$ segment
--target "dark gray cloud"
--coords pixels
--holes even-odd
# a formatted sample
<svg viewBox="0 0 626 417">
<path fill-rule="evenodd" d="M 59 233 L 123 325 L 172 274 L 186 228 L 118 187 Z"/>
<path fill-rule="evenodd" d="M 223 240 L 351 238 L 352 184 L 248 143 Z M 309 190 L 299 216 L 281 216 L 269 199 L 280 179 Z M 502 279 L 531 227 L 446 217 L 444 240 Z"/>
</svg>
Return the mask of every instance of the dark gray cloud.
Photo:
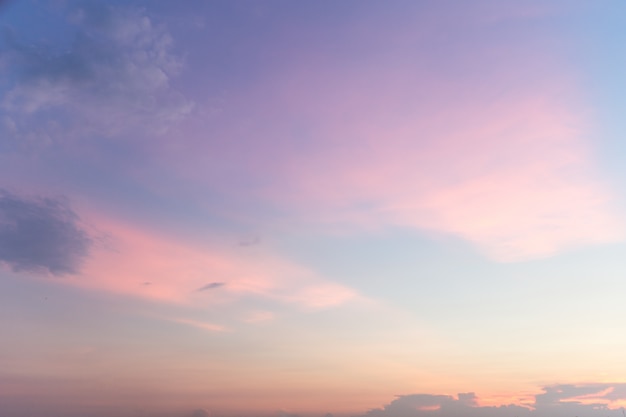
<svg viewBox="0 0 626 417">
<path fill-rule="evenodd" d="M 370 410 L 364 417 L 543 417 L 547 416 L 556 417 L 590 416 L 605 417 L 622 417 L 621 409 L 611 409 L 606 406 L 607 402 L 619 399 L 626 399 L 626 384 L 580 384 L 578 385 L 561 385 L 547 386 L 543 388 L 544 392 L 535 396 L 535 403 L 526 407 L 518 405 L 506 405 L 495 407 L 478 406 L 474 393 L 461 393 L 456 397 L 444 395 L 417 394 L 400 396 L 382 408 Z M 585 402 L 576 399 L 581 397 L 585 397 Z"/>
<path fill-rule="evenodd" d="M 543 387 L 544 393 L 535 396 L 536 401 L 535 402 L 537 407 L 548 406 L 558 404 L 563 400 L 570 400 L 576 397 L 601 393 L 612 386 L 609 384 L 588 384 L 582 385 L 563 384 L 559 385 Z"/>
<path fill-rule="evenodd" d="M 5 142 L 4 147 L 34 148 L 92 136 L 111 137 L 141 132 L 160 133 L 191 111 L 192 103 L 170 86 L 170 80 L 181 71 L 182 58 L 173 52 L 173 40 L 166 28 L 157 24 L 141 9 L 111 6 L 105 2 L 82 2 L 70 1 L 63 12 L 63 18 L 73 23 L 66 36 L 50 36 L 57 42 L 25 40 L 21 27 L 11 28 L 3 40 L 5 65 L 0 67 L 0 76 L 11 81 L 0 102 L 0 106 L 3 116 L 0 120 L 0 131 Z"/>
<path fill-rule="evenodd" d="M 88 235 L 79 225 L 79 218 L 68 206 L 65 200 L 57 198 L 26 198 L 4 190 L 0 189 L 0 261 L 11 267 L 15 271 L 48 271 L 55 275 L 59 275 L 76 273 L 83 259 L 87 256 L 91 241 Z"/>
<path fill-rule="evenodd" d="M 197 292 L 201 292 L 218 288 L 223 286 L 226 284 L 223 282 L 213 282 L 208 284 L 207 284 L 195 290 Z"/>
</svg>

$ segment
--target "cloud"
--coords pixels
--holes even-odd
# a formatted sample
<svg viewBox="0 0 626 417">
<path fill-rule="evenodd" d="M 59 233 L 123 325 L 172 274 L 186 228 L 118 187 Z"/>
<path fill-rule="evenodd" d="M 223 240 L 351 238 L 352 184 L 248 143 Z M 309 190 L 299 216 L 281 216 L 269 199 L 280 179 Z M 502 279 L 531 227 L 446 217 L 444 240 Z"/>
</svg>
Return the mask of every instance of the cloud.
<svg viewBox="0 0 626 417">
<path fill-rule="evenodd" d="M 253 237 L 245 239 L 241 239 L 238 243 L 238 245 L 244 247 L 248 247 L 258 245 L 261 243 L 261 239 L 257 236 L 253 236 Z"/>
<path fill-rule="evenodd" d="M 201 292 L 209 290 L 218 288 L 223 286 L 226 284 L 223 282 L 214 282 L 207 284 L 195 290 L 197 292 Z"/>
<path fill-rule="evenodd" d="M 211 332 L 224 332 L 228 330 L 226 327 L 213 323 L 183 318 L 176 318 L 167 320 L 173 322 L 182 324 L 204 330 Z"/>
<path fill-rule="evenodd" d="M 382 408 L 371 410 L 364 415 L 370 417 L 518 417 L 536 417 L 549 415 L 555 417 L 580 415 L 604 417 L 617 417 L 622 415 L 618 404 L 611 405 L 617 398 L 610 394 L 620 391 L 620 400 L 626 399 L 626 384 L 619 383 L 615 384 L 601 384 L 557 385 L 543 387 L 543 393 L 535 395 L 535 403 L 527 406 L 522 406 L 513 404 L 497 406 L 479 406 L 479 400 L 474 393 L 460 393 L 456 398 L 448 395 L 415 394 L 409 395 L 401 395 Z"/>
<path fill-rule="evenodd" d="M 566 405 L 570 407 L 580 406 L 601 408 L 608 405 L 613 408 L 626 405 L 626 383 L 594 383 L 590 384 L 562 384 L 543 387 L 543 393 L 536 396 L 535 407 L 538 409 L 551 409 L 557 406 L 561 406 Z"/>
<path fill-rule="evenodd" d="M 242 299 L 266 299 L 281 303 L 294 305 L 301 309 L 318 310 L 365 299 L 353 289 L 328 280 L 309 269 L 285 259 L 267 249 L 255 254 L 243 253 L 237 248 L 195 244 L 142 228 L 135 225 L 91 214 L 88 221 L 97 228 L 107 233 L 107 244 L 98 246 L 91 254 L 82 271 L 83 278 L 69 277 L 63 281 L 69 285 L 173 303 L 181 303 L 202 306 L 236 302 Z M 207 276 L 214 280 L 207 283 Z"/>
<path fill-rule="evenodd" d="M 578 74 L 567 59 L 563 59 L 550 36 L 533 34 L 538 14 L 524 6 L 488 4 L 478 13 L 474 6 L 452 11 L 444 6 L 433 8 L 442 15 L 435 26 L 429 18 L 415 14 L 408 25 L 401 20 L 383 28 L 370 28 L 353 37 L 343 34 L 334 39 L 335 50 L 319 45 L 285 51 L 273 46 L 271 53 L 282 58 L 267 78 L 226 105 L 219 135 L 232 141 L 202 141 L 205 150 L 179 159 L 182 170 L 215 187 L 251 187 L 250 193 L 311 226 L 328 225 L 329 230 L 371 230 L 400 227 L 414 229 L 430 235 L 451 236 L 465 240 L 490 259 L 504 263 L 551 256 L 578 247 L 622 241 L 626 235 L 624 223 L 617 207 L 618 195 L 604 178 L 594 152 L 594 124 Z M 211 174 L 234 154 L 239 162 L 234 178 L 245 178 L 239 184 Z M 498 21 L 515 16 L 521 20 L 505 30 Z M 339 50 L 350 51 L 350 59 L 332 54 Z"/>
<path fill-rule="evenodd" d="M 300 417 L 299 414 L 294 413 L 284 410 L 280 410 L 276 411 L 276 416 L 279 417 Z"/>
<path fill-rule="evenodd" d="M 474 393 L 468 393 L 466 394 L 459 394 L 457 399 L 451 396 L 443 395 L 417 394 L 399 396 L 389 404 L 385 405 L 383 409 L 375 409 L 368 412 L 365 416 L 374 417 L 421 417 L 432 416 L 459 417 L 463 416 L 468 417 L 524 417 L 529 415 L 531 411 L 527 408 L 515 405 L 511 405 L 496 407 L 483 407 L 477 406 L 473 401 Z M 467 402 L 468 397 L 472 400 Z"/>
<path fill-rule="evenodd" d="M 188 416 L 191 417 L 210 417 L 211 415 L 211 414 L 208 410 L 204 409 L 196 409 Z"/>
<path fill-rule="evenodd" d="M 254 311 L 244 318 L 243 321 L 247 323 L 258 323 L 270 321 L 274 319 L 276 315 L 272 312 L 268 311 Z"/>
<path fill-rule="evenodd" d="M 472 243 L 490 259 L 506 262 L 545 257 L 577 246 L 618 241 L 624 237 L 624 224 L 614 209 L 615 194 L 598 178 L 592 165 L 592 154 L 584 140 L 586 133 L 577 120 L 583 120 L 582 112 L 559 101 L 558 93 L 546 88 L 541 91 L 542 100 L 532 92 L 517 92 L 494 102 L 481 96 L 486 92 L 467 92 L 477 103 L 477 109 L 472 109 L 450 97 L 445 119 L 434 111 L 424 110 L 432 115 L 430 120 L 408 119 L 390 128 L 391 122 L 382 120 L 367 129 L 368 122 L 331 123 L 326 134 L 345 138 L 342 150 L 332 151 L 333 144 L 320 144 L 320 157 L 305 157 L 294 164 L 293 188 L 275 193 L 286 204 L 296 204 L 307 212 L 326 213 L 331 222 L 361 224 L 371 227 L 401 226 L 460 237 Z M 383 107 L 394 109 L 401 101 L 399 96 Z M 368 145 L 360 149 L 361 140 Z M 327 167 L 321 173 L 317 166 Z M 361 108 L 366 115 L 371 109 Z"/>
<path fill-rule="evenodd" d="M 6 190 L 0 189 L 0 260 L 16 271 L 42 272 L 47 271 L 55 275 L 73 274 L 77 272 L 82 262 L 88 254 L 91 243 L 89 236 L 80 226 L 79 218 L 68 206 L 66 201 L 60 198 L 40 197 L 28 198 L 16 195 Z"/>
<path fill-rule="evenodd" d="M 5 57 L 7 64 L 1 67 L 1 74 L 6 79 L 15 80 L 5 93 L 0 106 L 3 114 L 4 139 L 12 139 L 12 143 L 3 143 L 4 147 L 19 149 L 41 148 L 88 136 L 108 137 L 144 132 L 160 133 L 189 113 L 193 104 L 170 86 L 170 80 L 179 73 L 182 67 L 182 58 L 173 52 L 173 40 L 166 28 L 155 23 L 141 9 L 117 8 L 101 3 L 86 2 L 77 7 L 72 6 L 65 10 L 66 17 L 73 25 L 72 40 L 66 44 L 34 43 L 23 40 L 17 30 L 5 38 L 7 53 Z"/>
<path fill-rule="evenodd" d="M 597 394 L 612 386 L 608 384 L 570 385 L 566 384 L 562 385 L 557 385 L 544 387 L 544 393 L 536 396 L 536 406 L 551 406 L 559 403 L 563 400 L 570 400 L 573 398 L 595 394 Z"/>
</svg>

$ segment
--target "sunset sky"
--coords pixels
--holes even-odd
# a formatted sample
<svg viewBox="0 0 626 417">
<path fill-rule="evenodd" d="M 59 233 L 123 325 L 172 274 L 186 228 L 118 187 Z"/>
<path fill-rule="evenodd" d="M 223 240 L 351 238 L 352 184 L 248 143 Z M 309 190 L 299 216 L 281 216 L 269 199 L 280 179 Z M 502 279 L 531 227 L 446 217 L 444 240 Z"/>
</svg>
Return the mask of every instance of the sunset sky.
<svg viewBox="0 0 626 417">
<path fill-rule="evenodd" d="M 626 1 L 494 0 L 110 1 L 24 0 L 0 2 L 0 417 L 211 417 L 229 416 L 494 417 L 623 417 L 626 393 Z"/>
</svg>

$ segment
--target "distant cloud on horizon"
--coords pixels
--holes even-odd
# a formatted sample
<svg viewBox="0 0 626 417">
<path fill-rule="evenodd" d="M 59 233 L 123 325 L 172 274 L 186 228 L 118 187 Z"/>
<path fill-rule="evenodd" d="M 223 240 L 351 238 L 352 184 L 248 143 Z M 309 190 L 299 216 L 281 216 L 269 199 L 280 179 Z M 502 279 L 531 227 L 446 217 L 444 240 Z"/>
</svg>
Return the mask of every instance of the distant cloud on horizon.
<svg viewBox="0 0 626 417">
<path fill-rule="evenodd" d="M 626 400 L 626 383 L 596 383 L 592 384 L 562 384 L 542 387 L 543 393 L 535 395 L 535 403 L 531 406 L 512 404 L 496 406 L 478 406 L 478 398 L 475 393 L 459 393 L 456 398 L 450 395 L 417 394 L 401 395 L 381 408 L 372 409 L 363 415 L 363 417 L 524 417 L 547 416 L 553 417 L 592 416 L 622 416 L 621 407 L 611 407 L 610 403 L 617 400 Z"/>
<path fill-rule="evenodd" d="M 210 417 L 211 415 L 211 413 L 205 409 L 195 409 L 190 415 L 190 417 Z"/>
</svg>

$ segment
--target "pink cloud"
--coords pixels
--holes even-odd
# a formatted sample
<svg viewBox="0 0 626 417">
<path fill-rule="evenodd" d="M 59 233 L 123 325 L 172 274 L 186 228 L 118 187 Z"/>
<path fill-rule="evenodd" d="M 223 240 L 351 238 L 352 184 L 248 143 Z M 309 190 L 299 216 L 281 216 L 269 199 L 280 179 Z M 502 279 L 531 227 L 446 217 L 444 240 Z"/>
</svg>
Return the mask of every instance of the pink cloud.
<svg viewBox="0 0 626 417">
<path fill-rule="evenodd" d="M 593 153 L 593 122 L 571 65 L 556 51 L 562 40 L 545 33 L 535 37 L 519 30 L 533 20 L 555 12 L 551 7 L 489 4 L 489 7 L 469 7 L 455 11 L 433 8 L 448 17 L 436 20 L 418 16 L 384 29 L 365 24 L 352 27 L 338 42 L 337 50 L 313 44 L 305 51 L 272 51 L 283 60 L 253 88 L 230 93 L 221 100 L 220 115 L 202 116 L 211 122 L 191 122 L 183 133 L 194 152 L 170 149 L 158 156 L 184 180 L 237 199 L 246 198 L 254 204 L 270 204 L 304 223 L 330 225 L 329 229 L 401 226 L 465 239 L 494 261 L 514 261 L 548 256 L 579 246 L 617 241 L 624 238 L 624 226 L 614 204 L 614 193 L 604 181 Z M 503 29 L 503 21 L 516 20 L 510 29 Z M 349 58 L 336 51 L 350 51 Z"/>
<path fill-rule="evenodd" d="M 201 321 L 196 320 L 181 318 L 175 319 L 169 319 L 170 321 L 190 326 L 211 332 L 224 332 L 229 330 L 225 327 L 217 324 Z"/>
<path fill-rule="evenodd" d="M 268 311 L 253 311 L 244 318 L 243 321 L 249 323 L 257 323 L 266 322 L 274 320 L 275 316 L 274 312 Z"/>
<path fill-rule="evenodd" d="M 64 278 L 66 283 L 83 287 L 167 302 L 205 305 L 208 299 L 213 304 L 233 302 L 243 297 L 259 297 L 309 308 L 322 308 L 338 305 L 359 298 L 356 292 L 339 284 L 333 283 L 302 267 L 267 252 L 254 256 L 245 251 L 229 248 L 205 247 L 171 238 L 130 225 L 96 216 L 86 219 L 96 224 L 99 231 L 106 231 L 107 237 L 94 247 L 81 275 Z M 183 323 L 216 330 L 212 326 L 185 321 Z"/>
<path fill-rule="evenodd" d="M 386 189 L 375 183 L 368 191 L 377 205 L 377 218 L 382 222 L 409 226 L 456 235 L 474 243 L 491 258 L 501 261 L 511 261 L 550 255 L 574 246 L 614 241 L 623 238 L 623 226 L 612 206 L 613 196 L 610 189 L 598 179 L 592 166 L 592 155 L 584 142 L 583 131 L 576 128 L 578 114 L 568 114 L 562 105 L 522 96 L 503 104 L 502 109 L 487 106 L 482 113 L 472 111 L 468 119 L 452 117 L 452 122 L 458 126 L 457 130 L 444 132 L 437 143 L 405 150 L 389 158 L 398 168 L 385 179 Z M 376 161 L 385 167 L 388 161 Z"/>
<path fill-rule="evenodd" d="M 573 78 L 548 65 L 553 73 L 541 74 L 535 69 L 530 76 L 515 68 L 504 68 L 505 72 L 449 79 L 417 67 L 415 74 L 403 68 L 361 69 L 350 75 L 348 70 L 320 68 L 314 75 L 306 69 L 296 68 L 281 81 L 262 114 L 269 122 L 264 126 L 272 137 L 292 136 L 277 120 L 301 120 L 311 128 L 306 151 L 276 143 L 272 150 L 260 150 L 251 168 L 271 180 L 258 190 L 259 196 L 294 211 L 307 221 L 377 227 L 397 225 L 460 237 L 472 243 L 487 256 L 498 261 L 514 261 L 547 256 L 578 246 L 619 241 L 624 238 L 624 226 L 614 205 L 615 195 L 598 171 L 590 140 L 593 135 L 589 116 L 578 96 Z M 520 56 L 511 65 L 525 65 Z M 516 77 L 524 77 L 522 85 L 515 85 Z M 532 59 L 542 60 L 537 53 Z"/>
</svg>

